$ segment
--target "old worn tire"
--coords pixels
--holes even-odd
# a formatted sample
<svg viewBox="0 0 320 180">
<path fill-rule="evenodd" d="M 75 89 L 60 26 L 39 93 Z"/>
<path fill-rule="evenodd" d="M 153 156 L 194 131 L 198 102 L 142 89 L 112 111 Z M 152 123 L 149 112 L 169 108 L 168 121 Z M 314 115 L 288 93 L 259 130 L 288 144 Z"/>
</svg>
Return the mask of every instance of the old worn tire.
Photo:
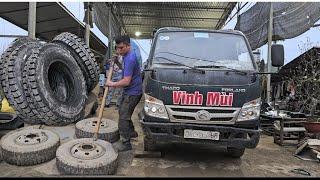
<svg viewBox="0 0 320 180">
<path fill-rule="evenodd" d="M 13 50 L 7 60 L 3 65 L 3 73 L 2 85 L 5 90 L 4 91 L 9 103 L 15 110 L 19 117 L 29 124 L 40 124 L 43 122 L 38 118 L 39 114 L 38 112 L 32 103 L 28 103 L 27 98 L 29 98 L 27 92 L 26 94 L 24 90 L 23 77 L 23 72 L 26 61 L 35 49 L 41 48 L 41 43 L 36 41 L 32 41 L 34 42 L 29 42 L 25 43 Z"/>
<path fill-rule="evenodd" d="M 117 122 L 114 121 L 109 119 L 102 118 L 100 126 L 98 135 L 98 139 L 101 139 L 112 143 L 118 141 L 120 138 Z M 75 133 L 77 138 L 92 138 L 94 135 L 96 128 L 98 118 L 96 117 L 92 117 L 94 118 L 90 118 L 82 120 L 76 123 L 75 128 Z"/>
<path fill-rule="evenodd" d="M 2 54 L 0 60 L 0 80 L 4 79 L 4 67 L 3 67 L 5 62 L 6 62 L 13 51 L 18 47 L 28 42 L 30 42 L 35 41 L 30 38 L 26 37 L 22 37 L 24 38 L 18 38 L 13 41 L 9 46 Z M 0 93 L 3 97 L 1 98 L 5 97 L 5 93 L 6 93 L 8 88 L 6 88 L 6 84 L 4 84 L 4 86 L 5 88 L 2 87 L 2 83 L 0 83 Z"/>
<path fill-rule="evenodd" d="M 8 57 L 9 57 L 13 50 L 17 48 L 17 47 L 22 45 L 28 42 L 30 42 L 34 41 L 33 39 L 26 37 L 21 37 L 23 38 L 18 38 L 13 41 L 9 46 L 2 54 L 0 60 L 0 77 L 2 80 L 3 70 L 3 63 L 6 62 Z"/>
<path fill-rule="evenodd" d="M 59 136 L 55 133 L 47 130 L 39 129 L 35 129 L 25 128 L 27 129 L 17 130 L 10 132 L 1 138 L 1 144 L 3 159 L 6 162 L 10 164 L 21 166 L 34 165 L 49 161 L 55 158 L 57 148 L 60 144 Z M 27 140 L 31 144 L 26 144 L 21 142 L 26 142 Z"/>
<path fill-rule="evenodd" d="M 47 43 L 37 51 L 34 51 L 32 55 L 28 58 L 25 72 L 27 72 L 26 79 L 27 79 L 26 88 L 35 106 L 43 119 L 44 123 L 47 125 L 63 126 L 77 121 L 83 119 L 87 94 L 85 82 L 80 67 L 79 67 L 69 51 L 58 45 L 51 43 Z"/>
<path fill-rule="evenodd" d="M 24 126 L 24 123 L 22 119 L 15 114 L 11 113 L 8 113 L 0 112 L 0 130 L 13 130 Z"/>
<path fill-rule="evenodd" d="M 15 49 L 19 46 L 28 42 L 30 42 L 34 41 L 33 39 L 26 37 L 21 37 L 23 38 L 18 38 L 13 41 L 9 46 L 2 54 L 0 60 L 0 80 L 4 79 L 3 78 L 3 66 L 14 49 Z M 4 95 L 4 91 L 2 87 L 2 83 L 0 83 L 0 90 L 2 95 Z"/>
<path fill-rule="evenodd" d="M 56 164 L 58 169 L 61 174 L 74 175 L 111 175 L 115 174 L 118 163 L 118 154 L 113 148 L 112 144 L 108 142 L 99 139 L 95 140 L 92 138 L 84 138 L 78 139 L 71 140 L 63 144 L 57 149 L 56 156 Z"/>
<path fill-rule="evenodd" d="M 67 48 L 68 48 L 72 55 L 74 57 L 81 69 L 86 82 L 88 92 L 91 92 L 95 87 L 97 85 L 100 72 L 99 66 L 95 58 L 93 53 L 91 52 L 90 48 L 88 48 L 83 40 L 77 36 L 73 34 L 68 32 L 64 32 L 56 36 L 52 41 L 52 43 L 55 43 Z"/>
<path fill-rule="evenodd" d="M 240 158 L 244 153 L 245 152 L 245 148 L 241 148 L 227 147 L 227 154 L 232 157 L 235 158 Z"/>
</svg>

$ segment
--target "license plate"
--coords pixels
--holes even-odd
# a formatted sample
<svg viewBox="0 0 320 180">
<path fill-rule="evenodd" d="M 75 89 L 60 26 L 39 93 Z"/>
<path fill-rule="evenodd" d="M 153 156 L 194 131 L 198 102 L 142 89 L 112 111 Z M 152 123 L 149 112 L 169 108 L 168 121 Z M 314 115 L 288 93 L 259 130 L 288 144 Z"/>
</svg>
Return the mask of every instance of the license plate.
<svg viewBox="0 0 320 180">
<path fill-rule="evenodd" d="M 184 138 L 201 139 L 220 140 L 219 139 L 219 135 L 220 133 L 216 131 L 208 131 L 196 130 L 188 129 L 184 129 Z"/>
</svg>

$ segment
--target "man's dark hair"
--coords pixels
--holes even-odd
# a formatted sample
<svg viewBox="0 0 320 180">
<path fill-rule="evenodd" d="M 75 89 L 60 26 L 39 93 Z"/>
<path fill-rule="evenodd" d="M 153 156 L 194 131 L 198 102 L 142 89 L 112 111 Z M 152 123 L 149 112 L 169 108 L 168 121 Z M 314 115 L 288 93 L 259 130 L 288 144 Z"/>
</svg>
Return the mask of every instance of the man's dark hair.
<svg viewBox="0 0 320 180">
<path fill-rule="evenodd" d="M 116 44 L 120 44 L 121 42 L 125 44 L 130 45 L 130 37 L 127 35 L 122 35 L 124 36 L 120 36 L 115 39 Z"/>
</svg>

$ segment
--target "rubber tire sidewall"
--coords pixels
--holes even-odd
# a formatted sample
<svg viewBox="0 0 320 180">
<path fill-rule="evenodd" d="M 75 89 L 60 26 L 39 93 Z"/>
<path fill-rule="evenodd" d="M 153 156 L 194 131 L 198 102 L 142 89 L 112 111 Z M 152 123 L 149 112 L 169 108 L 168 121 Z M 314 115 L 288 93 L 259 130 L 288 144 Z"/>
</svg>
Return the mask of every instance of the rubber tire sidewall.
<svg viewBox="0 0 320 180">
<path fill-rule="evenodd" d="M 109 119 L 102 118 L 101 121 L 106 121 L 107 125 L 107 128 L 103 128 L 100 126 L 98 134 L 98 139 L 101 139 L 112 143 L 118 141 L 120 138 L 119 129 L 118 131 L 118 126 L 117 122 L 114 121 Z M 75 128 L 75 133 L 77 138 L 91 138 L 93 137 L 96 130 L 96 127 L 88 126 L 86 125 L 91 121 L 96 121 L 99 119 L 96 117 L 92 117 L 94 118 L 88 118 L 80 121 L 76 123 Z"/>
<path fill-rule="evenodd" d="M 42 98 L 46 102 L 49 109 L 53 110 L 59 115 L 66 118 L 74 118 L 80 115 L 84 109 L 87 96 L 86 88 L 84 79 L 81 71 L 79 67 L 72 56 L 71 56 L 70 52 L 64 49 L 57 45 L 51 44 L 51 46 L 43 47 L 46 49 L 40 49 L 40 53 L 38 59 L 36 69 L 38 73 L 36 77 L 40 94 Z M 69 69 L 72 74 L 74 85 L 74 90 L 78 93 L 73 95 L 77 101 L 71 105 L 65 105 L 64 103 L 60 103 L 55 97 L 49 83 L 48 78 L 48 73 L 49 65 L 53 63 L 57 58 L 62 61 L 58 62 L 64 63 Z"/>
<path fill-rule="evenodd" d="M 49 130 L 37 129 L 24 128 L 12 131 L 3 136 L 0 141 L 2 150 L 3 160 L 10 164 L 21 165 L 33 165 L 45 162 L 51 160 L 55 157 L 55 153 L 60 144 L 60 140 L 59 135 Z M 28 134 L 34 132 L 40 132 L 45 132 L 48 137 L 47 141 L 39 144 L 31 145 L 20 145 L 15 143 L 15 139 L 21 135 Z"/>
<path fill-rule="evenodd" d="M 41 47 L 40 43 L 36 41 L 30 41 L 32 42 L 27 42 L 14 49 L 10 56 L 8 57 L 8 61 L 4 63 L 3 67 L 5 68 L 4 70 L 6 78 L 5 79 L 6 85 L 8 89 L 6 95 L 7 99 L 10 104 L 15 110 L 19 117 L 25 122 L 29 124 L 42 124 L 42 122 L 39 118 L 39 114 L 36 108 L 32 104 L 27 101 L 26 93 L 24 89 L 23 79 L 23 75 L 24 67 L 28 58 L 29 58 L 35 49 Z M 9 65 L 14 68 L 13 74 L 9 81 Z M 15 80 L 16 84 L 10 84 L 11 80 Z M 16 91 L 12 92 L 12 87 L 16 87 Z M 15 97 L 18 92 L 20 95 L 19 97 Z M 16 52 L 14 57 L 12 58 L 13 52 Z"/>
<path fill-rule="evenodd" d="M 56 156 L 56 161 L 57 167 L 60 173 L 64 174 L 75 175 L 98 175 L 111 174 L 115 174 L 118 163 L 118 154 L 113 148 L 112 144 L 108 142 L 98 139 L 95 141 L 91 138 L 84 138 L 78 139 L 71 140 L 63 144 L 57 149 Z M 71 155 L 71 148 L 76 145 L 80 143 L 86 143 L 84 142 L 96 143 L 104 147 L 106 151 L 105 154 L 95 159 L 87 160 L 80 160 L 76 158 Z"/>
</svg>

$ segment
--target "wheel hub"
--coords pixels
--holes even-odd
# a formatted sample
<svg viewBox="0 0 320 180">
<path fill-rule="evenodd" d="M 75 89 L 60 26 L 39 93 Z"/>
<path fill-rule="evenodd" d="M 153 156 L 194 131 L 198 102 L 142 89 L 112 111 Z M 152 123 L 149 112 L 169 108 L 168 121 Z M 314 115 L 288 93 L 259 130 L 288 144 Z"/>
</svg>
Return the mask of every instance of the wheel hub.
<svg viewBox="0 0 320 180">
<path fill-rule="evenodd" d="M 107 126 L 107 121 L 105 119 L 101 119 L 100 126 L 100 128 L 106 128 Z M 88 126 L 92 127 L 96 127 L 97 125 L 97 120 L 91 120 L 93 121 L 89 121 Z"/>
<path fill-rule="evenodd" d="M 18 137 L 16 139 L 17 144 L 26 145 L 30 145 L 39 144 L 44 142 L 48 140 L 48 136 L 43 132 L 32 132 L 34 133 L 29 133 L 22 135 L 21 135 Z"/>
<path fill-rule="evenodd" d="M 95 159 L 104 155 L 106 151 L 105 148 L 104 148 L 98 144 L 91 143 L 85 142 L 87 143 L 80 143 L 75 145 L 71 148 L 71 152 L 72 156 L 77 158 L 80 159 L 86 160 L 91 159 Z"/>
</svg>

